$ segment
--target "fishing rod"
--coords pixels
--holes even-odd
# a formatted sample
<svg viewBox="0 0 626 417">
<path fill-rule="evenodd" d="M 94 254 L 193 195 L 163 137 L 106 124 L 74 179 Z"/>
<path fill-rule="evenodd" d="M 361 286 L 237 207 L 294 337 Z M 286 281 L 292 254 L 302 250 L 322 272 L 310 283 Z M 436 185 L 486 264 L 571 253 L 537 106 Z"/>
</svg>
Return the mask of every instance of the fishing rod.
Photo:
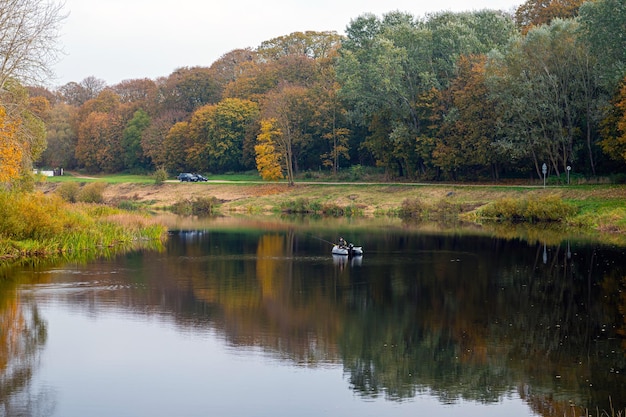
<svg viewBox="0 0 626 417">
<path fill-rule="evenodd" d="M 313 236 L 313 238 L 317 239 L 324 242 L 328 243 L 332 245 L 336 245 L 336 243 L 320 238 L 316 236 Z"/>
</svg>

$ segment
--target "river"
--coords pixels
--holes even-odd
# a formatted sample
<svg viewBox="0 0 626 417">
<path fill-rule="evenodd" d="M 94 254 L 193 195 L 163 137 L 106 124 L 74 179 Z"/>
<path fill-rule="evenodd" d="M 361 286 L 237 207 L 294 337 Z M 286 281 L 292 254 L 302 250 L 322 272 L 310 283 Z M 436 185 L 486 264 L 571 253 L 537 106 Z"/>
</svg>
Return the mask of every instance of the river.
<svg viewBox="0 0 626 417">
<path fill-rule="evenodd" d="M 0 416 L 308 416 L 453 415 L 474 416 L 574 416 L 626 410 L 626 255 L 626 248 L 572 237 L 551 243 L 517 237 L 499 238 L 480 230 L 436 230 L 404 224 L 399 221 L 362 220 L 182 219 L 173 222 L 169 238 L 162 250 L 143 250 L 109 256 L 93 261 L 26 266 L 5 271 L 0 286 Z M 363 258 L 333 257 L 329 251 L 338 234 L 365 249 Z"/>
</svg>

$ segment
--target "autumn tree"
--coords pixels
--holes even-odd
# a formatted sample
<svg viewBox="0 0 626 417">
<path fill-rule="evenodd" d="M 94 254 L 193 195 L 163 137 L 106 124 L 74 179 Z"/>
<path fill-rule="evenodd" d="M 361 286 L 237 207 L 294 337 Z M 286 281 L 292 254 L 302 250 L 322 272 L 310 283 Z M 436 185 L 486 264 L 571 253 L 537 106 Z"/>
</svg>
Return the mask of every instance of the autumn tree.
<svg viewBox="0 0 626 417">
<path fill-rule="evenodd" d="M 577 17 L 579 8 L 586 0 L 528 0 L 519 6 L 515 13 L 515 18 L 517 26 L 521 29 L 522 33 L 526 34 L 532 27 L 549 24 L 556 19 L 567 19 Z"/>
<path fill-rule="evenodd" d="M 621 87 L 613 102 L 613 106 L 610 112 L 606 116 L 602 122 L 601 131 L 603 138 L 600 144 L 604 152 L 615 161 L 626 162 L 626 82 L 623 82 Z"/>
<path fill-rule="evenodd" d="M 76 149 L 76 156 L 79 164 L 89 172 L 119 172 L 123 167 L 122 151 L 119 138 L 122 132 L 122 124 L 119 115 L 113 113 L 91 112 L 79 127 L 78 134 L 78 141 Z"/>
<path fill-rule="evenodd" d="M 45 98 L 41 97 L 34 100 L 29 97 L 27 89 L 14 79 L 10 79 L 5 84 L 4 89 L 0 95 L 0 104 L 5 109 L 7 120 L 14 122 L 17 129 L 15 133 L 15 138 L 21 150 L 20 155 L 22 160 L 14 162 L 20 165 L 22 173 L 30 172 L 34 161 L 40 157 L 46 146 L 46 130 L 42 117 L 47 117 L 47 113 L 49 108 L 49 104 Z"/>
<path fill-rule="evenodd" d="M 198 148 L 200 160 L 204 160 L 206 170 L 213 172 L 236 171 L 243 169 L 243 151 L 246 135 L 257 118 L 259 113 L 258 106 L 250 101 L 230 98 L 213 105 L 205 106 L 197 110 L 192 117 L 190 123 L 191 134 L 195 143 L 199 144 Z"/>
<path fill-rule="evenodd" d="M 126 121 L 120 103 L 119 96 L 110 89 L 106 89 L 100 93 L 96 99 L 89 100 L 77 111 L 76 122 L 77 141 L 76 150 L 76 156 L 78 164 L 90 172 L 119 172 L 124 166 L 124 162 L 121 142 Z"/>
<path fill-rule="evenodd" d="M 0 0 L 0 104 L 4 113 L 3 118 L 8 125 L 2 127 L 5 142 L 1 144 L 3 164 L 9 167 L 19 166 L 20 172 L 29 172 L 33 161 L 39 157 L 45 148 L 45 127 L 40 117 L 42 107 L 48 100 L 44 98 L 34 102 L 29 99 L 28 91 L 22 85 L 26 83 L 43 82 L 53 74 L 50 67 L 56 60 L 60 50 L 56 46 L 60 26 L 65 17 L 62 13 L 62 5 L 44 0 Z M 15 179 L 13 168 L 9 168 L 5 179 Z M 8 158 L 20 158 L 15 161 Z"/>
<path fill-rule="evenodd" d="M 169 130 L 165 137 L 164 143 L 165 159 L 165 168 L 171 172 L 183 172 L 189 170 L 197 171 L 198 167 L 192 165 L 189 160 L 188 155 L 189 150 L 192 149 L 193 143 L 190 139 L 190 128 L 189 123 L 185 121 L 181 121 L 174 124 Z"/>
<path fill-rule="evenodd" d="M 207 104 L 214 104 L 220 100 L 222 91 L 214 76 L 213 71 L 205 67 L 183 67 L 176 70 L 166 78 L 159 83 L 159 93 L 163 99 L 162 105 L 167 110 L 185 111 L 188 115 L 196 109 Z"/>
<path fill-rule="evenodd" d="M 299 150 L 309 138 L 310 117 L 313 113 L 308 91 L 305 87 L 286 84 L 268 94 L 263 109 L 263 120 L 273 119 L 275 128 L 282 133 L 274 137 L 276 151 L 280 153 L 287 180 L 290 185 L 294 185 L 294 173 L 298 171 L 298 164 Z"/>
<path fill-rule="evenodd" d="M 230 97 L 250 100 L 259 103 L 263 102 L 266 94 L 277 88 L 281 84 L 288 83 L 294 85 L 299 85 L 310 87 L 319 81 L 318 74 L 318 69 L 315 60 L 303 55 L 287 55 L 268 62 L 248 62 L 240 67 L 242 73 L 238 76 L 236 80 L 227 85 L 224 91 L 224 98 Z"/>
<path fill-rule="evenodd" d="M 68 169 L 74 168 L 76 165 L 75 151 L 77 139 L 76 134 L 72 126 L 71 121 L 76 110 L 74 107 L 62 102 L 58 102 L 50 110 L 49 118 L 46 124 L 46 136 L 47 146 L 38 162 L 43 166 L 52 167 L 56 168 L 61 167 Z"/>
<path fill-rule="evenodd" d="M 0 168 L 0 183 L 8 182 L 18 177 L 20 172 L 23 152 L 22 145 L 18 142 L 17 133 L 19 126 L 19 121 L 11 120 L 8 118 L 4 107 L 0 106 Z"/>
<path fill-rule="evenodd" d="M 276 145 L 278 138 L 282 135 L 281 131 L 275 128 L 275 119 L 261 120 L 261 129 L 257 139 L 257 145 L 255 146 L 257 170 L 263 179 L 272 181 L 284 178 L 282 167 L 282 155 Z"/>
<path fill-rule="evenodd" d="M 58 88 L 58 92 L 60 96 L 66 103 L 77 107 L 81 106 L 89 100 L 95 99 L 106 87 L 106 82 L 93 76 L 88 76 L 80 82 L 70 82 Z"/>
<path fill-rule="evenodd" d="M 144 107 L 151 107 L 155 105 L 158 100 L 158 91 L 157 84 L 152 80 L 145 78 L 141 79 L 135 79 L 125 80 L 113 86 L 112 89 L 119 97 L 121 103 L 138 103 Z"/>
<path fill-rule="evenodd" d="M 236 49 L 226 53 L 211 64 L 210 69 L 220 89 L 223 90 L 227 84 L 236 80 L 243 71 L 241 67 L 246 63 L 254 62 L 258 62 L 258 54 L 250 48 L 243 49 Z"/>
<path fill-rule="evenodd" d="M 485 82 L 485 64 L 486 58 L 483 54 L 473 56 L 462 56 L 457 64 L 458 72 L 448 88 L 443 93 L 443 101 L 446 107 L 446 115 L 443 120 L 432 154 L 433 164 L 440 169 L 449 173 L 452 178 L 458 179 L 458 174 L 475 175 L 491 167 L 493 178 L 497 178 L 498 174 L 497 164 L 498 160 L 495 150 L 492 145 L 495 140 L 496 122 L 498 116 L 495 104 L 491 99 L 489 90 Z"/>
<path fill-rule="evenodd" d="M 173 125 L 184 120 L 187 115 L 183 112 L 170 110 L 166 112 L 160 112 L 152 118 L 149 126 L 142 132 L 141 143 L 143 152 L 151 161 L 155 167 L 160 168 L 167 166 L 168 154 L 166 147 L 166 138 Z"/>
</svg>

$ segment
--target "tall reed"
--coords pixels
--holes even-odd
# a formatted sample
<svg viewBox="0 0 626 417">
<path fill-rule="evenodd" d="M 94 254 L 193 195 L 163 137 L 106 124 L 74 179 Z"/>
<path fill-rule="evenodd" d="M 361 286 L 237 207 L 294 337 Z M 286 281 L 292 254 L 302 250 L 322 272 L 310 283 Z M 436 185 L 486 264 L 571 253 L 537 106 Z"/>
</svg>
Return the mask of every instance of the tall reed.
<svg viewBox="0 0 626 417">
<path fill-rule="evenodd" d="M 146 241 L 162 242 L 166 233 L 165 227 L 156 223 L 148 217 L 138 213 L 130 213 L 117 209 L 97 204 L 80 203 L 72 204 L 64 201 L 60 196 L 8 191 L 0 191 L 0 260 L 13 260 L 24 257 L 76 254 L 87 251 L 97 251 L 106 248 L 127 248 Z"/>
</svg>

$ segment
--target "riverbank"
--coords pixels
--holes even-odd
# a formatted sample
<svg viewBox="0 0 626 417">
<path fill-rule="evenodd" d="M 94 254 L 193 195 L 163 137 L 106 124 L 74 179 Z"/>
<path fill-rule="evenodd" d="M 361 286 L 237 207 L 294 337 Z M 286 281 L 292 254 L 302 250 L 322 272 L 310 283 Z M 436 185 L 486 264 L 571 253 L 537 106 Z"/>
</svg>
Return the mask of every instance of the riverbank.
<svg viewBox="0 0 626 417">
<path fill-rule="evenodd" d="M 214 197 L 219 200 L 224 210 L 237 212 L 254 210 L 271 211 L 277 208 L 283 202 L 300 198 L 304 198 L 341 206 L 356 205 L 367 215 L 399 207 L 405 199 L 421 199 L 427 203 L 434 203 L 443 199 L 475 208 L 505 197 L 514 197 L 556 195 L 571 201 L 587 201 L 626 202 L 626 185 L 596 185 L 569 187 L 556 187 L 477 185 L 353 183 L 299 183 L 291 187 L 282 183 L 220 182 L 190 183 L 166 182 L 162 184 L 130 183 L 108 183 L 103 194 L 106 204 L 113 204 L 124 200 L 137 202 L 151 208 L 158 209 L 169 207 L 182 200 L 204 197 Z M 60 183 L 48 182 L 39 185 L 39 189 L 47 193 L 54 192 Z"/>
<path fill-rule="evenodd" d="M 221 181 L 197 183 L 183 183 L 170 181 L 161 184 L 147 183 L 108 183 L 103 192 L 105 204 L 117 206 L 121 204 L 133 205 L 151 210 L 165 210 L 180 202 L 208 198 L 217 200 L 220 213 L 247 213 L 254 214 L 279 212 L 295 205 L 306 205 L 344 209 L 362 216 L 397 215 L 407 201 L 419 205 L 432 212 L 450 210 L 457 216 L 468 218 L 490 203 L 504 199 L 523 200 L 535 200 L 551 196 L 555 196 L 576 207 L 577 214 L 568 222 L 583 228 L 613 233 L 626 233 L 626 185 L 605 185 L 605 184 L 547 187 L 512 185 L 407 184 L 365 183 L 298 183 L 291 187 L 283 183 Z M 46 193 L 53 193 L 60 184 L 48 181 L 38 186 Z"/>
</svg>

